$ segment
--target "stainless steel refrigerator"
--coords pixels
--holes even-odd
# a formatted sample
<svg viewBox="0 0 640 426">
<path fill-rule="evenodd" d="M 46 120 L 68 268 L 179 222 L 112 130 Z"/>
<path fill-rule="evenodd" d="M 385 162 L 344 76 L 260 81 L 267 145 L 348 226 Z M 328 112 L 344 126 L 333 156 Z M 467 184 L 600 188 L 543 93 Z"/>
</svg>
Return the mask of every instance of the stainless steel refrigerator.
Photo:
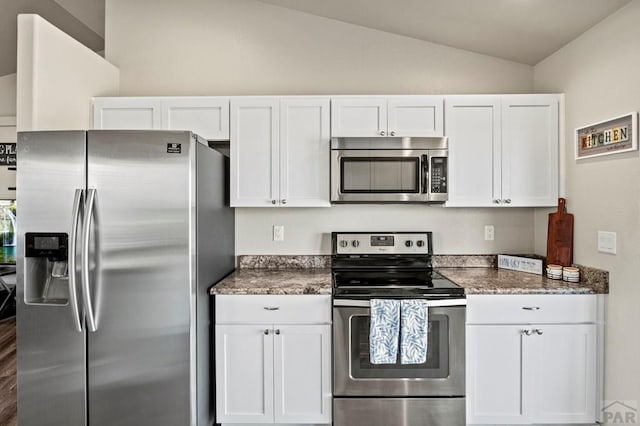
<svg viewBox="0 0 640 426">
<path fill-rule="evenodd" d="M 188 131 L 84 131 L 25 132 L 18 135 L 17 203 L 20 207 L 17 244 L 17 264 L 18 426 L 145 426 L 211 425 L 213 417 L 211 372 L 210 307 L 209 287 L 234 269 L 234 213 L 228 206 L 227 164 L 225 157 Z"/>
</svg>

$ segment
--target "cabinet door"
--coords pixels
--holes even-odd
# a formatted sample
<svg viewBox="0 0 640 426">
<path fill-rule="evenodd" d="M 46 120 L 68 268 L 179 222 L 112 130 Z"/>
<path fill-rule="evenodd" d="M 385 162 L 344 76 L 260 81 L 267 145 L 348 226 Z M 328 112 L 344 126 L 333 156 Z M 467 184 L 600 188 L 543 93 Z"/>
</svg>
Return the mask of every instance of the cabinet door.
<svg viewBox="0 0 640 426">
<path fill-rule="evenodd" d="M 274 387 L 275 423 L 330 423 L 332 398 L 331 391 L 331 366 L 330 325 L 276 325 L 274 356 L 274 374 L 275 380 Z"/>
<path fill-rule="evenodd" d="M 399 97 L 389 98 L 387 104 L 388 117 L 387 121 L 387 125 L 389 136 L 406 137 L 439 137 L 443 136 L 443 96 L 422 96 L 418 97 L 412 96 L 410 97 Z"/>
<path fill-rule="evenodd" d="M 557 206 L 559 180 L 559 167 L 558 156 L 559 142 L 558 99 L 556 95 L 516 95 L 502 97 L 502 198 L 509 206 Z"/>
<path fill-rule="evenodd" d="M 280 205 L 295 207 L 329 207 L 329 164 L 330 147 L 329 124 L 329 98 L 283 98 L 280 103 Z"/>
<path fill-rule="evenodd" d="M 479 207 L 498 206 L 501 198 L 501 105 L 499 96 L 448 96 L 445 100 L 445 134 L 449 139 L 449 192 L 447 206 L 460 207 Z"/>
<path fill-rule="evenodd" d="M 531 399 L 535 403 L 533 418 L 533 423 L 587 423 L 592 424 L 596 422 L 596 371 L 596 324 L 574 324 L 572 325 L 536 325 L 532 327 L 541 331 L 541 335 L 534 334 L 528 338 L 535 343 L 536 356 L 532 360 L 536 365 L 527 366 L 534 371 L 534 394 Z"/>
<path fill-rule="evenodd" d="M 467 403 L 466 412 L 467 424 L 514 424 L 529 423 L 530 401 L 526 396 L 531 386 L 531 377 L 521 369 L 530 362 L 529 348 L 532 337 L 524 335 L 522 331 L 526 326 L 510 325 L 467 325 L 466 379 Z"/>
<path fill-rule="evenodd" d="M 229 140 L 229 98 L 202 97 L 187 97 L 183 98 L 175 97 L 170 98 L 164 98 L 162 102 L 162 118 L 163 128 L 171 130 L 189 130 L 208 140 Z"/>
<path fill-rule="evenodd" d="M 216 362 L 216 422 L 221 423 L 273 423 L 273 346 L 272 327 L 265 325 L 215 325 Z"/>
<path fill-rule="evenodd" d="M 366 137 L 387 136 L 387 102 L 386 98 L 371 97 L 360 97 L 358 98 L 337 98 L 331 100 L 331 137 Z"/>
<path fill-rule="evenodd" d="M 231 167 L 231 207 L 262 207 L 276 205 L 279 199 L 279 104 L 278 98 L 240 98 L 231 100 L 231 138 L 230 145 Z"/>
<path fill-rule="evenodd" d="M 141 130 L 161 129 L 161 107 L 162 103 L 160 98 L 94 98 L 93 105 L 93 129 Z"/>
</svg>

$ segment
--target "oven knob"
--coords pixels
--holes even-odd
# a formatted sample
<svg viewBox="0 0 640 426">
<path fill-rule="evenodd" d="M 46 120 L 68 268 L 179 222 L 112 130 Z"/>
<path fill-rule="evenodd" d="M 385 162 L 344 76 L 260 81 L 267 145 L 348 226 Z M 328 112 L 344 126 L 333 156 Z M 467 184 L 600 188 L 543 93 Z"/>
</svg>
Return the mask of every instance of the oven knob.
<svg viewBox="0 0 640 426">
<path fill-rule="evenodd" d="M 412 247 L 413 245 L 413 241 L 409 240 L 405 241 L 405 246 L 408 247 Z"/>
<path fill-rule="evenodd" d="M 340 246 L 344 248 L 345 247 L 347 247 L 348 243 L 346 240 L 341 240 L 339 244 Z"/>
<path fill-rule="evenodd" d="M 424 241 L 422 240 L 418 240 L 417 243 L 416 243 L 418 247 L 423 247 L 424 245 Z"/>
<path fill-rule="evenodd" d="M 352 241 L 352 246 L 354 247 L 358 247 L 359 245 L 359 241 L 355 240 Z"/>
</svg>

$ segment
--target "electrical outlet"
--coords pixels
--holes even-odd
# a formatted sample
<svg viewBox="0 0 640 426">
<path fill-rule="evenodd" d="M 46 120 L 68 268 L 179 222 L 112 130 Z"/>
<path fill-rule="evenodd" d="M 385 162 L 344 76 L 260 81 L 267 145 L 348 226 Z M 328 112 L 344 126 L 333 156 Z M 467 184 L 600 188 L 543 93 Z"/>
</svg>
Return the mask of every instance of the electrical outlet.
<svg viewBox="0 0 640 426">
<path fill-rule="evenodd" d="M 280 225 L 274 225 L 273 228 L 273 241 L 284 241 L 284 226 Z"/>
<path fill-rule="evenodd" d="M 494 227 L 493 225 L 486 225 L 484 228 L 484 237 L 485 241 L 493 241 L 495 236 L 495 232 Z"/>
<path fill-rule="evenodd" d="M 615 232 L 599 231 L 597 233 L 597 245 L 598 251 L 602 253 L 606 253 L 615 255 L 617 252 L 617 235 Z"/>
</svg>

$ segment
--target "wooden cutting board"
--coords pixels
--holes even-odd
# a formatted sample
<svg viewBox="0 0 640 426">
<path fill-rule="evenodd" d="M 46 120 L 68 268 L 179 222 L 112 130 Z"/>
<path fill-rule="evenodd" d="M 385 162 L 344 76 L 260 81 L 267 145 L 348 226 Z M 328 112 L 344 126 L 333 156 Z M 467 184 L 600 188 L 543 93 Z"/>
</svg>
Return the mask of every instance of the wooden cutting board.
<svg viewBox="0 0 640 426">
<path fill-rule="evenodd" d="M 547 252 L 546 264 L 555 264 L 565 266 L 572 266 L 573 242 L 573 225 L 574 219 L 572 214 L 568 214 L 566 210 L 566 200 L 563 198 L 559 198 L 557 212 L 549 214 L 548 227 Z"/>
</svg>

